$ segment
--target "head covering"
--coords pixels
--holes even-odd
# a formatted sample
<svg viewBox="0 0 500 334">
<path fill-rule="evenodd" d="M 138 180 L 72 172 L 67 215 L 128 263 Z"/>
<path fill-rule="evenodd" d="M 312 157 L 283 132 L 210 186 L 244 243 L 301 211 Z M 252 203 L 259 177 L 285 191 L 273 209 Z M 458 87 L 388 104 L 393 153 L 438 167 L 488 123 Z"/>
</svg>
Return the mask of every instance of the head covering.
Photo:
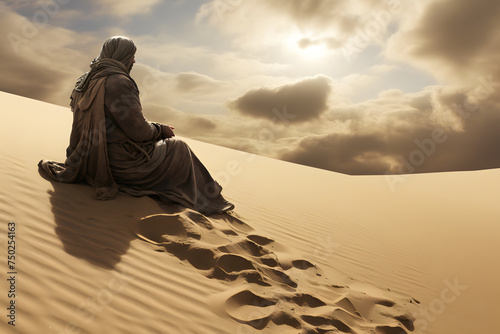
<svg viewBox="0 0 500 334">
<path fill-rule="evenodd" d="M 137 49 L 133 41 L 129 38 L 122 36 L 114 36 L 107 39 L 102 46 L 99 56 L 94 59 L 90 64 L 90 70 L 81 76 L 77 81 L 75 86 L 75 90 L 81 92 L 85 91 L 90 81 L 95 78 L 106 77 L 113 74 L 123 74 L 130 77 L 129 78 L 133 81 L 129 75 L 131 67 L 133 63 L 135 54 Z"/>
<path fill-rule="evenodd" d="M 127 37 L 119 36 L 114 36 L 107 39 L 104 43 L 99 54 L 98 59 L 107 59 L 107 58 L 116 60 L 124 64 L 128 68 L 132 63 L 137 49 L 133 41 Z"/>
</svg>

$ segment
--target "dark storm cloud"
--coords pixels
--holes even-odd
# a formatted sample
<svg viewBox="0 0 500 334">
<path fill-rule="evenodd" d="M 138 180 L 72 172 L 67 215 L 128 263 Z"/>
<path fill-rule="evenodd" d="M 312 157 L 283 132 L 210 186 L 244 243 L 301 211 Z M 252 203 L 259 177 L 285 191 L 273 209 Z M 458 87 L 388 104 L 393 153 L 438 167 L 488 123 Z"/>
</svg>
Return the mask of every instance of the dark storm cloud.
<svg viewBox="0 0 500 334">
<path fill-rule="evenodd" d="M 442 57 L 447 61 L 453 62 L 460 66 L 467 65 L 474 60 L 475 56 L 484 52 L 484 48 L 498 36 L 498 29 L 500 25 L 498 18 L 500 14 L 500 2 L 495 0 L 480 0 L 476 1 L 460 0 L 437 1 L 428 6 L 418 25 L 411 33 L 413 40 L 409 41 L 413 46 L 411 51 L 415 56 L 432 57 Z M 500 46 L 496 45 L 497 51 Z"/>
<path fill-rule="evenodd" d="M 448 83 L 460 80 L 464 84 L 482 75 L 493 74 L 500 77 L 500 65 L 498 61 L 500 54 L 500 19 L 500 2 L 493 0 L 480 0 L 476 1 L 460 0 L 444 0 L 429 3 L 415 20 L 410 20 L 388 43 L 388 55 L 397 59 L 405 60 L 417 65 L 431 73 L 438 79 Z"/>
<path fill-rule="evenodd" d="M 430 104 L 421 97 L 401 100 L 401 109 L 387 114 L 376 121 L 371 120 L 381 111 L 365 112 L 359 110 L 351 111 L 351 116 L 346 121 L 350 124 L 348 131 L 320 136 L 314 135 L 303 138 L 298 145 L 281 156 L 284 160 L 348 174 L 383 174 L 388 173 L 403 174 L 425 172 L 436 172 L 496 168 L 500 167 L 500 152 L 497 147 L 500 142 L 500 101 L 493 92 L 490 96 L 476 95 L 479 89 L 470 91 L 465 95 L 463 91 L 449 92 L 436 88 L 433 98 L 432 109 L 428 108 Z M 413 105 L 423 109 L 409 108 Z"/>
<path fill-rule="evenodd" d="M 276 110 L 281 110 L 286 107 L 289 122 L 296 123 L 306 122 L 316 119 L 328 109 L 328 101 L 331 91 L 331 86 L 330 79 L 324 76 L 317 76 L 313 78 L 307 78 L 293 84 L 287 85 L 272 89 L 268 88 L 261 88 L 249 91 L 244 95 L 229 104 L 230 108 L 239 112 L 244 115 L 248 116 L 276 121 L 280 121 L 276 114 Z"/>
<path fill-rule="evenodd" d="M 365 155 L 365 159 L 371 154 L 379 152 L 381 147 L 384 147 L 386 143 L 382 140 L 378 134 L 363 135 L 343 134 L 331 134 L 325 135 L 307 137 L 301 141 L 297 148 L 284 154 L 281 158 L 286 161 L 302 164 L 318 168 L 349 174 L 381 174 L 387 169 L 387 165 L 374 159 L 376 161 L 359 161 Z"/>
</svg>

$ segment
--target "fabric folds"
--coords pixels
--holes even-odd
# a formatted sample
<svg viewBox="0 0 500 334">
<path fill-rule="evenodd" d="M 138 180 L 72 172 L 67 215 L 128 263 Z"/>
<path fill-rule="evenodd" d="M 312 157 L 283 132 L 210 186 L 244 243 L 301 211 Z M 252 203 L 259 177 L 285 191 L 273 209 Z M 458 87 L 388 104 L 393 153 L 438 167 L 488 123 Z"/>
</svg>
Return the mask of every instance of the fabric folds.
<svg viewBox="0 0 500 334">
<path fill-rule="evenodd" d="M 59 182 L 72 183 L 85 181 L 95 188 L 96 199 L 107 200 L 115 198 L 120 190 L 134 196 L 155 195 L 165 203 L 178 203 L 206 214 L 210 214 L 228 210 L 234 207 L 221 196 L 222 188 L 214 179 L 185 142 L 172 138 L 162 138 L 162 124 L 148 122 L 142 112 L 137 85 L 129 74 L 135 51 L 135 47 L 129 39 L 112 38 L 104 44 L 100 55 L 91 63 L 90 70 L 78 80 L 71 96 L 71 106 L 73 113 L 73 122 L 69 145 L 66 151 L 66 159 L 64 163 L 46 160 L 41 160 L 38 165 L 50 178 Z"/>
</svg>

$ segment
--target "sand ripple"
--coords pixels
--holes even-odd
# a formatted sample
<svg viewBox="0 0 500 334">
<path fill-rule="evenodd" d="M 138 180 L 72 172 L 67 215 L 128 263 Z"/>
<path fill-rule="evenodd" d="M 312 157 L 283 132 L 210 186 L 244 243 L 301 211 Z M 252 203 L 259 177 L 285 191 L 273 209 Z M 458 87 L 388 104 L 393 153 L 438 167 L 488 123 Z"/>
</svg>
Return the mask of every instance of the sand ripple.
<svg viewBox="0 0 500 334">
<path fill-rule="evenodd" d="M 136 228 L 136 233 L 139 238 L 190 264 L 206 277 L 226 282 L 235 288 L 234 292 L 225 296 L 222 307 L 226 315 L 245 326 L 250 326 L 253 330 L 279 332 L 293 330 L 303 333 L 353 333 L 402 334 L 413 331 L 413 318 L 394 300 L 367 295 L 366 291 L 357 291 L 347 286 L 337 285 L 329 280 L 318 266 L 306 259 L 298 258 L 281 262 L 275 249 L 279 249 L 282 255 L 288 248 L 265 236 L 261 235 L 234 213 L 206 217 L 190 210 L 185 210 L 176 213 L 151 215 L 141 219 Z"/>
</svg>

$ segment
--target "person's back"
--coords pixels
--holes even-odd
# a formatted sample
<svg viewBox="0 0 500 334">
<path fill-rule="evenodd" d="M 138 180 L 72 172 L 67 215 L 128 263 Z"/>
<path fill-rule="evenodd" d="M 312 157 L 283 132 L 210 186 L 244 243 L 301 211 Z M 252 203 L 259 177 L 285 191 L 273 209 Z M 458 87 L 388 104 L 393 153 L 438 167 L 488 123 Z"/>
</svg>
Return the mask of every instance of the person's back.
<svg viewBox="0 0 500 334">
<path fill-rule="evenodd" d="M 79 79 L 71 96 L 71 107 L 74 114 L 73 126 L 65 164 L 43 160 L 38 165 L 55 180 L 61 182 L 77 182 L 85 180 L 95 188 L 97 199 L 111 199 L 117 196 L 119 190 L 135 196 L 156 195 L 163 201 L 167 203 L 175 202 L 207 214 L 230 210 L 235 207 L 221 196 L 222 188 L 211 176 L 185 142 L 172 138 L 174 134 L 171 127 L 163 124 L 150 122 L 144 117 L 139 97 L 139 89 L 129 73 L 135 61 L 136 46 L 129 38 L 117 36 L 109 39 L 104 43 L 100 54 L 91 64 L 91 69 Z"/>
</svg>

